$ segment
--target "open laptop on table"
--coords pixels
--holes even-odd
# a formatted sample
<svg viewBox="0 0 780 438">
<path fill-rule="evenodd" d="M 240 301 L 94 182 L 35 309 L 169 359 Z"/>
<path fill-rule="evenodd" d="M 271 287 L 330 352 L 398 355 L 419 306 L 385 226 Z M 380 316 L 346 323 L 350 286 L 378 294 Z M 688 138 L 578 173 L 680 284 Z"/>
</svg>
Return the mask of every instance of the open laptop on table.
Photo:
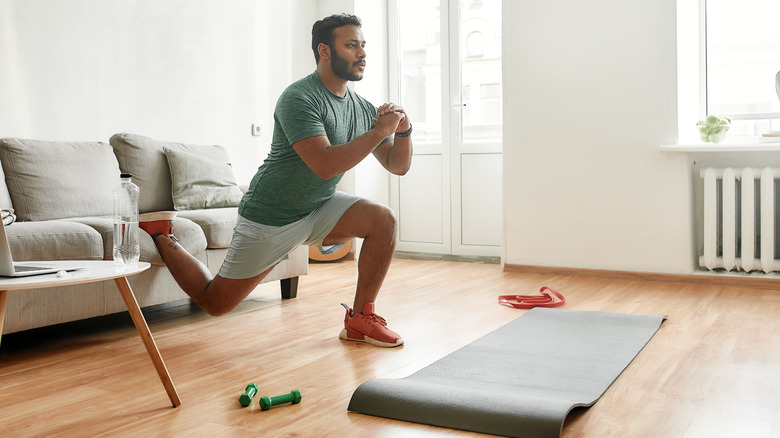
<svg viewBox="0 0 780 438">
<path fill-rule="evenodd" d="M 61 271 L 73 271 L 81 267 L 72 267 L 66 268 L 60 267 L 48 266 L 43 262 L 32 262 L 14 263 L 12 257 L 9 244 L 7 238 L 4 224 L 0 220 L 0 277 L 19 277 L 55 273 Z"/>
</svg>

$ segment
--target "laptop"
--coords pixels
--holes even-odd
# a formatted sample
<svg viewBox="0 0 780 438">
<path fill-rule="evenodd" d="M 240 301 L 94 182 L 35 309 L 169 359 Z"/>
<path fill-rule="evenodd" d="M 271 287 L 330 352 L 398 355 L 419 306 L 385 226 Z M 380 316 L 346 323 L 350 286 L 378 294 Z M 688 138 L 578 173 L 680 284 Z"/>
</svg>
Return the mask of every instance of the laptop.
<svg viewBox="0 0 780 438">
<path fill-rule="evenodd" d="M 47 265 L 43 262 L 23 262 L 14 263 L 12 257 L 9 244 L 7 238 L 4 224 L 0 220 L 0 276 L 5 277 L 20 277 L 36 275 L 56 273 L 60 271 L 73 271 L 81 267 L 70 267 L 66 268 Z"/>
</svg>

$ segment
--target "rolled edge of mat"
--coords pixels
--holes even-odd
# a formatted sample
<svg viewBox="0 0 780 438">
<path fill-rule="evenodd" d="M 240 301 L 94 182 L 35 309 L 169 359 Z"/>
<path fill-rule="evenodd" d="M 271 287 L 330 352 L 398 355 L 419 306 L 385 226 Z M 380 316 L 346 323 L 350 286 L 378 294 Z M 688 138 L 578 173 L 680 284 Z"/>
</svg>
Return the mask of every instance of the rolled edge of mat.
<svg viewBox="0 0 780 438">
<path fill-rule="evenodd" d="M 353 395 L 348 406 L 348 411 L 387 418 L 461 430 L 513 437 L 559 437 L 562 424 L 561 420 L 570 409 L 570 403 L 563 400 L 527 398 L 524 394 L 509 392 L 500 393 L 492 389 L 462 388 L 455 390 L 455 382 L 432 383 L 411 378 L 398 379 L 373 379 L 359 386 Z"/>
</svg>

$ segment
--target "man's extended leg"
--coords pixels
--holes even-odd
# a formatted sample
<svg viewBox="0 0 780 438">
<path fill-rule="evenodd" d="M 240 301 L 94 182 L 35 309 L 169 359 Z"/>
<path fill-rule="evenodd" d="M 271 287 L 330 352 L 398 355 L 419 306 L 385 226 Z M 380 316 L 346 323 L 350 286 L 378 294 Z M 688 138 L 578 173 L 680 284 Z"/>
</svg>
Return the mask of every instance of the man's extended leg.
<svg viewBox="0 0 780 438">
<path fill-rule="evenodd" d="M 173 234 L 173 227 L 170 221 L 141 222 L 141 227 L 151 235 L 165 263 L 174 279 L 199 307 L 211 315 L 217 316 L 222 315 L 233 309 L 245 298 L 249 295 L 262 280 L 273 268 L 273 266 L 257 276 L 245 279 L 230 279 L 219 276 L 213 276 L 206 266 L 179 245 L 177 241 L 171 238 Z"/>
</svg>

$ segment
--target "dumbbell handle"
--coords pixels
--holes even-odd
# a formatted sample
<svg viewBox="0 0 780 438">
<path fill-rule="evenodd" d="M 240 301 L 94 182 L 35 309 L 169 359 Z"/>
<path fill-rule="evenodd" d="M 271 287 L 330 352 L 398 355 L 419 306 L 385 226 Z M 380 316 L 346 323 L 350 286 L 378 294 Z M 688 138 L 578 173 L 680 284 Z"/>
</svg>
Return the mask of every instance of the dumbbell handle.
<svg viewBox="0 0 780 438">
<path fill-rule="evenodd" d="M 267 410 L 274 406 L 281 404 L 288 403 L 296 404 L 300 402 L 302 398 L 300 391 L 294 389 L 291 393 L 278 396 L 274 397 L 262 397 L 259 401 L 260 406 L 262 410 Z"/>
<path fill-rule="evenodd" d="M 239 401 L 242 406 L 246 407 L 250 405 L 253 398 L 256 394 L 259 388 L 256 384 L 250 383 L 246 388 L 245 392 L 240 396 Z"/>
</svg>

